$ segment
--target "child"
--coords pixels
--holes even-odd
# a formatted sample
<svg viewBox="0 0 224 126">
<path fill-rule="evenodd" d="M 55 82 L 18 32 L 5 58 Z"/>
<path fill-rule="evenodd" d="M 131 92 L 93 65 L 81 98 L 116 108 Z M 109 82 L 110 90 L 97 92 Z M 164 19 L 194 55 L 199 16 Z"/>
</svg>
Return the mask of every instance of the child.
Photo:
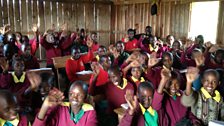
<svg viewBox="0 0 224 126">
<path fill-rule="evenodd" d="M 87 98 L 88 86 L 87 84 L 81 81 L 77 81 L 73 83 L 72 84 L 69 90 L 69 103 L 62 103 L 62 101 L 64 97 L 62 92 L 55 88 L 51 90 L 44 102 L 39 113 L 38 113 L 36 118 L 33 124 L 33 126 L 60 126 L 64 125 L 73 126 L 97 126 L 96 113 L 93 107 L 89 104 L 84 103 L 84 100 Z"/>
<path fill-rule="evenodd" d="M 185 118 L 189 120 L 188 125 L 192 125 L 196 123 L 198 123 L 192 113 L 186 107 L 181 104 L 181 97 L 183 93 L 182 92 L 180 89 L 180 78 L 176 72 L 165 69 L 162 69 L 161 74 L 161 79 L 160 84 L 157 90 L 154 94 L 154 99 L 152 104 L 153 108 L 159 111 L 159 115 L 161 118 L 159 119 L 160 125 L 165 126 L 174 126 L 179 122 L 180 122 Z M 184 123 L 187 125 L 187 122 Z"/>
<path fill-rule="evenodd" d="M 115 48 L 116 48 L 113 53 L 114 57 L 114 58 L 113 66 L 117 66 L 115 65 L 121 66 L 125 60 L 129 57 L 129 54 L 128 53 L 124 51 L 124 43 L 122 41 L 118 41 L 117 43 L 116 41 Z"/>
<path fill-rule="evenodd" d="M 80 49 L 78 47 L 74 46 L 73 46 L 71 50 L 71 53 L 72 57 L 66 61 L 66 73 L 70 82 L 73 82 L 78 79 L 77 78 L 76 72 L 79 72 L 85 70 L 85 68 L 84 64 L 85 64 L 91 61 L 93 57 L 93 53 L 90 49 L 86 55 L 80 55 Z"/>
<path fill-rule="evenodd" d="M 109 80 L 108 70 L 111 66 L 111 61 L 110 57 L 106 55 L 102 55 L 101 57 L 100 55 L 99 63 L 97 62 L 92 62 L 91 67 L 94 72 L 94 73 L 98 73 L 96 74 L 92 74 L 90 78 L 90 81 L 89 81 L 91 85 L 93 82 L 94 80 L 95 82 L 93 83 L 96 83 L 96 86 L 99 86 L 107 83 Z"/>
<path fill-rule="evenodd" d="M 21 57 L 17 55 L 15 55 L 13 59 L 12 65 L 14 70 L 12 73 L 8 73 L 8 63 L 3 59 L 2 58 L 0 63 L 3 70 L 3 72 L 0 76 L 0 88 L 7 89 L 11 91 L 12 93 L 16 93 L 17 98 L 19 105 L 23 108 L 27 108 L 25 107 L 29 106 L 30 100 L 30 96 L 26 94 L 34 88 L 33 85 L 32 86 L 29 79 L 27 76 L 26 72 L 24 72 L 24 67 L 25 69 L 24 63 Z"/>
<path fill-rule="evenodd" d="M 135 48 L 136 50 L 139 46 L 138 40 L 135 38 L 134 37 L 135 33 L 134 29 L 128 29 L 127 34 L 128 34 L 128 38 L 122 38 L 122 42 L 124 42 L 125 47 L 125 51 L 132 53 L 130 52 L 134 51 Z"/>
<path fill-rule="evenodd" d="M 119 125 L 120 126 L 158 126 L 158 114 L 151 106 L 153 98 L 154 90 L 153 85 L 149 82 L 141 82 L 138 88 L 137 94 L 138 95 L 133 97 L 133 95 L 132 91 L 128 90 L 127 91 L 125 95 L 126 102 L 128 103 L 129 107 L 129 108 L 126 112 Z"/>
<path fill-rule="evenodd" d="M 106 100 L 108 104 L 104 105 L 107 106 L 104 108 L 106 112 L 104 112 L 105 116 L 101 119 L 103 120 L 107 120 L 107 122 L 110 122 L 110 126 L 117 125 L 117 115 L 112 111 L 115 109 L 120 107 L 121 105 L 121 104 L 125 103 L 125 100 L 124 95 L 126 91 L 127 90 L 129 89 L 134 91 L 133 85 L 126 80 L 128 79 L 123 78 L 123 76 L 121 72 L 118 67 L 112 67 L 108 70 L 109 78 L 109 82 L 101 86 L 96 86 L 96 84 L 93 80 L 92 84 L 90 84 L 89 90 L 90 94 L 94 96 L 94 100 L 96 101 L 96 105 L 99 103 L 103 103 L 101 102 L 105 99 Z M 97 75 L 97 73 L 93 73 L 96 75 Z M 103 104 L 99 104 L 99 106 L 101 105 Z M 102 116 L 102 115 L 103 114 L 99 115 Z"/>
<path fill-rule="evenodd" d="M 23 52 L 22 56 L 24 60 L 25 68 L 25 70 L 33 69 L 37 69 L 41 67 L 40 66 L 36 57 L 32 55 L 31 54 L 31 47 L 29 43 L 23 43 L 21 46 L 22 54 Z"/>
<path fill-rule="evenodd" d="M 203 85 L 199 91 L 196 91 L 198 92 L 192 90 L 192 82 L 197 78 L 199 70 L 195 68 L 190 67 L 187 72 L 186 75 L 187 81 L 186 90 L 181 99 L 182 104 L 187 107 L 191 107 L 191 110 L 194 115 L 198 118 L 201 119 L 204 125 L 208 125 L 209 121 L 216 120 L 224 120 L 224 110 L 223 99 L 219 92 L 216 89 L 219 83 L 219 75 L 217 71 L 210 69 L 205 71 L 203 75 L 201 80 L 202 84 Z"/>
<path fill-rule="evenodd" d="M 10 91 L 6 90 L 0 90 L 0 126 L 28 126 L 29 124 L 26 116 L 24 115 L 19 114 L 19 108 L 17 100 L 15 96 Z"/>
<path fill-rule="evenodd" d="M 180 75 L 182 81 L 182 76 L 180 74 L 179 70 L 175 69 L 171 66 L 173 66 L 173 57 L 172 53 L 168 52 L 164 52 L 166 53 L 163 53 L 162 58 L 162 62 L 163 66 L 161 68 L 160 66 L 156 67 L 155 66 L 159 61 L 160 60 L 156 58 L 155 55 L 151 55 L 148 62 L 148 69 L 146 74 L 146 78 L 151 81 L 154 86 L 155 89 L 157 89 L 161 79 L 161 71 L 163 68 L 168 69 L 171 71 L 175 71 L 176 72 Z M 185 87 L 181 87 L 181 89 L 183 88 Z"/>
</svg>

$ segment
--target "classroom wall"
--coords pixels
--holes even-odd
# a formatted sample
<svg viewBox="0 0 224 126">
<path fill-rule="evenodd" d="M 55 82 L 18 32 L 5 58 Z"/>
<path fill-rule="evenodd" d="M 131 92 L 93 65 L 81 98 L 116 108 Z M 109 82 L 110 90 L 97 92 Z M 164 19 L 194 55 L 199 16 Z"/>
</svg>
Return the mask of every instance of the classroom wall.
<svg viewBox="0 0 224 126">
<path fill-rule="evenodd" d="M 115 28 L 115 40 L 118 40 L 122 38 L 126 32 L 128 28 L 136 28 L 138 29 L 138 33 L 140 33 L 144 32 L 145 26 L 149 25 L 152 26 L 154 34 L 163 38 L 170 34 L 172 34 L 179 38 L 183 36 L 187 36 L 188 33 L 190 9 L 190 2 L 179 2 L 171 1 L 167 2 L 160 2 L 158 5 L 158 15 L 151 16 L 151 5 L 153 4 L 148 2 L 144 3 L 134 3 L 130 2 L 130 4 L 126 3 L 126 4 L 117 2 L 117 5 L 114 5 L 115 9 L 115 14 L 114 12 L 115 20 L 115 24 L 114 22 Z"/>
<path fill-rule="evenodd" d="M 111 20 L 111 8 L 112 2 L 109 0 L 0 0 L 0 27 L 6 24 L 10 24 L 12 31 L 21 31 L 22 33 L 32 35 L 31 29 L 33 24 L 40 24 L 40 30 L 42 33 L 47 29 L 52 28 L 52 24 L 58 30 L 62 24 L 67 23 L 70 30 L 74 31 L 78 28 L 88 28 L 88 32 L 95 31 L 99 34 L 99 43 L 108 46 L 110 42 Z"/>
</svg>

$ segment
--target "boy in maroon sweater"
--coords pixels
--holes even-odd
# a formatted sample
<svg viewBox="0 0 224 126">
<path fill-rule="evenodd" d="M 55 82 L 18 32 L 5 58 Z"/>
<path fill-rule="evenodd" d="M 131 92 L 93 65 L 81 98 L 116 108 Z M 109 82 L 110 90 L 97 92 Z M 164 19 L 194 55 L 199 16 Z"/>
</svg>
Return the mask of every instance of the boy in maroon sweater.
<svg viewBox="0 0 224 126">
<path fill-rule="evenodd" d="M 28 126 L 29 124 L 29 123 L 26 116 L 24 115 L 19 114 L 19 108 L 18 103 L 16 98 L 10 91 L 6 90 L 0 90 L 0 125 L 3 126 Z"/>
<path fill-rule="evenodd" d="M 125 95 L 125 98 L 129 106 L 129 108 L 126 112 L 119 125 L 120 126 L 158 126 L 158 113 L 153 109 L 151 105 L 152 103 L 154 91 L 153 85 L 151 83 L 147 82 L 141 82 L 138 88 L 137 95 L 138 96 L 133 96 L 133 92 L 129 90 L 128 89 Z"/>
</svg>

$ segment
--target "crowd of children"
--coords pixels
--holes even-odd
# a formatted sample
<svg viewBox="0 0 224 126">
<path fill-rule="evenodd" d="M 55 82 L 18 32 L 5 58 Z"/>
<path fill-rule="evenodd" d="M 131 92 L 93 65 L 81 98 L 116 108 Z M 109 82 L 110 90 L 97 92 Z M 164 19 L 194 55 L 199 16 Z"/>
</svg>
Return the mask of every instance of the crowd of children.
<svg viewBox="0 0 224 126">
<path fill-rule="evenodd" d="M 164 41 L 158 37 L 154 36 L 152 32 L 152 27 L 147 26 L 144 33 L 138 35 L 134 29 L 128 29 L 125 37 L 111 45 L 108 48 L 97 42 L 97 33 L 93 32 L 89 34 L 83 29 L 72 32 L 65 29 L 60 31 L 48 30 L 42 35 L 35 24 L 33 28 L 34 38 L 30 39 L 19 32 L 14 33 L 9 30 L 9 26 L 7 25 L 1 28 L 0 40 L 0 126 L 26 126 L 30 125 L 37 126 L 125 126 L 207 126 L 210 121 L 224 121 L 224 105 L 223 100 L 224 92 L 224 49 L 220 46 L 208 42 L 204 42 L 202 35 L 197 36 L 195 40 L 189 39 L 184 39 L 180 40 L 169 34 Z M 67 89 L 63 90 L 57 90 L 55 69 L 52 58 L 64 56 L 72 56 L 66 60 L 64 76 L 68 78 L 68 82 L 65 83 Z M 40 44 L 46 51 L 46 67 L 52 68 L 53 73 L 44 73 L 38 74 L 28 70 L 40 68 L 39 62 L 35 55 Z M 85 70 L 91 70 L 92 74 L 88 83 L 79 80 L 76 73 Z M 114 110 L 120 108 L 122 104 L 127 104 L 128 107 L 120 120 Z"/>
</svg>

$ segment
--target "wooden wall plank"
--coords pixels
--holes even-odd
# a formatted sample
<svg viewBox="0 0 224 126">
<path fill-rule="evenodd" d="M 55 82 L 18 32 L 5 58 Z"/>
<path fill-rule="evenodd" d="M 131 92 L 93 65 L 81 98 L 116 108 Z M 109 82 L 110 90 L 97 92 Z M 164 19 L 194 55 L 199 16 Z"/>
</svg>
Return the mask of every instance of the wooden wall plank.
<svg viewBox="0 0 224 126">
<path fill-rule="evenodd" d="M 58 21 L 58 25 L 56 26 L 60 27 L 64 22 L 63 13 L 63 6 L 62 8 L 63 4 L 63 3 L 58 2 L 58 12 L 57 10 L 58 14 L 58 17 L 57 15 Z"/>
<path fill-rule="evenodd" d="M 51 29 L 52 28 L 52 24 L 51 15 L 50 2 L 48 1 L 44 1 L 45 5 L 44 3 L 44 9 L 45 23 L 45 27 L 46 31 L 47 29 Z"/>
<path fill-rule="evenodd" d="M 20 7 L 19 0 L 16 0 L 14 4 L 14 8 L 15 12 L 14 11 L 15 17 L 14 16 L 15 27 L 15 31 L 21 31 L 21 20 L 20 11 Z"/>
<path fill-rule="evenodd" d="M 52 7 L 52 24 L 53 22 L 52 26 L 53 24 L 56 28 L 58 23 L 57 20 L 57 3 L 55 2 L 53 2 L 51 3 Z"/>
<path fill-rule="evenodd" d="M 28 32 L 32 31 L 33 22 L 32 17 L 32 2 L 33 1 L 29 0 L 27 2 L 28 12 L 28 16 L 27 14 L 28 18 L 28 24 L 27 22 L 28 26 Z"/>
<path fill-rule="evenodd" d="M 77 16 L 77 24 L 80 29 L 82 28 L 86 28 L 85 27 L 84 19 L 85 21 L 84 16 L 84 4 L 82 3 L 78 3 L 77 6 L 77 11 L 78 9 Z"/>
<path fill-rule="evenodd" d="M 77 20 L 77 13 L 76 15 L 77 9 L 77 3 L 72 3 L 72 8 L 71 19 L 72 23 L 71 26 L 76 32 L 77 27 L 78 29 Z"/>
<path fill-rule="evenodd" d="M 22 20 L 21 18 L 22 22 L 22 26 L 21 31 L 22 32 L 24 33 L 28 31 L 27 22 L 27 17 L 28 17 L 27 13 L 27 9 L 26 0 L 21 0 L 21 14 Z"/>
<path fill-rule="evenodd" d="M 14 31 L 15 31 L 14 26 L 14 13 L 13 4 L 13 0 L 9 0 L 8 3 L 9 1 L 9 7 L 8 5 L 9 13 L 9 19 L 10 23 L 9 23 L 11 27 L 11 30 Z"/>
<path fill-rule="evenodd" d="M 3 0 L 3 17 L 2 17 L 4 25 L 8 24 L 9 23 L 8 20 L 8 15 L 7 4 L 7 0 Z"/>
<path fill-rule="evenodd" d="M 95 19 L 94 14 L 94 6 L 90 3 L 85 3 L 85 18 L 84 16 L 85 20 L 85 28 L 88 28 L 89 31 L 95 31 L 96 30 L 94 22 L 94 17 Z"/>
<path fill-rule="evenodd" d="M 37 8 L 38 10 L 37 3 L 38 3 L 37 0 L 33 0 L 32 5 L 32 20 L 33 24 L 37 24 L 38 22 L 38 13 Z"/>
<path fill-rule="evenodd" d="M 3 17 L 2 13 L 3 9 L 1 1 L 0 2 L 0 27 L 4 26 L 3 25 L 3 19 L 2 21 Z"/>
<path fill-rule="evenodd" d="M 38 1 L 38 7 L 39 5 L 38 9 L 39 19 L 38 23 L 40 24 L 40 28 L 39 28 L 41 32 L 45 32 L 46 30 L 45 26 L 45 22 L 44 9 L 44 2 L 42 1 Z"/>
</svg>

